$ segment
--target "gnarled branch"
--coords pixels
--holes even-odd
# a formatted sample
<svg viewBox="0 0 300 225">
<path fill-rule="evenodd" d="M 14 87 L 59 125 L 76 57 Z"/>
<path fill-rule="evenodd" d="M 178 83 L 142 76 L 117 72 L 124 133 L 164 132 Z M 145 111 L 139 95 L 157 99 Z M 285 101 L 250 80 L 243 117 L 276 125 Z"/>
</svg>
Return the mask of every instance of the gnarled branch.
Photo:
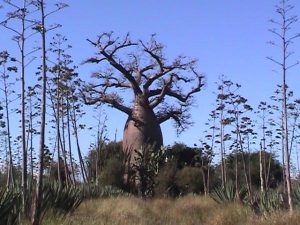
<svg viewBox="0 0 300 225">
<path fill-rule="evenodd" d="M 115 94 L 106 94 L 105 92 L 101 93 L 97 93 L 100 94 L 96 97 L 93 97 L 91 92 L 98 92 L 94 90 L 96 89 L 84 89 L 86 90 L 81 90 L 81 95 L 83 100 L 86 105 L 93 105 L 99 103 L 99 104 L 104 103 L 108 104 L 109 105 L 114 108 L 118 109 L 118 110 L 123 112 L 127 114 L 127 115 L 131 115 L 132 110 L 128 107 L 122 104 L 122 100 Z"/>
<path fill-rule="evenodd" d="M 179 132 L 183 131 L 187 126 L 191 124 L 189 121 L 190 115 L 188 114 L 189 108 L 192 104 L 192 98 L 194 94 L 200 91 L 203 86 L 203 75 L 197 73 L 195 69 L 197 61 L 193 59 L 189 59 L 183 56 L 180 56 L 169 62 L 164 58 L 163 49 L 163 45 L 155 41 L 152 35 L 150 42 L 146 43 L 140 41 L 132 42 L 128 34 L 124 39 L 114 38 L 111 33 L 105 33 L 97 37 L 99 38 L 95 42 L 89 41 L 92 44 L 99 50 L 96 56 L 89 59 L 85 62 L 97 63 L 101 63 L 107 68 L 105 72 L 98 72 L 93 74 L 93 77 L 98 79 L 100 83 L 86 86 L 90 88 L 86 93 L 90 94 L 84 98 L 87 104 L 105 103 L 127 114 L 134 113 L 139 107 L 132 109 L 124 105 L 123 100 L 113 92 L 119 89 L 132 89 L 134 93 L 134 104 L 140 106 L 144 107 L 151 111 L 151 115 L 155 114 L 157 120 L 162 123 L 170 119 L 174 120 L 178 131 Z M 141 103 L 136 99 L 145 99 Z M 170 101 L 164 100 L 168 97 Z"/>
<path fill-rule="evenodd" d="M 191 98 L 194 93 L 200 92 L 200 91 L 204 84 L 202 80 L 203 80 L 203 76 L 198 74 L 193 70 L 193 72 L 196 76 L 195 79 L 188 79 L 181 77 L 180 77 L 176 74 L 171 74 L 169 80 L 166 82 L 164 82 L 163 88 L 149 91 L 149 97 L 152 97 L 158 95 L 158 96 L 150 101 L 150 105 L 153 109 L 154 108 L 162 102 L 166 96 L 169 96 L 174 98 L 183 103 L 185 103 Z M 178 90 L 173 90 L 171 87 L 175 79 L 178 81 L 182 80 L 186 83 L 190 83 L 196 79 L 197 83 L 198 84 L 187 93 L 182 93 L 182 91 Z"/>
<path fill-rule="evenodd" d="M 188 126 L 192 125 L 192 121 L 191 123 L 190 120 L 191 115 L 189 114 L 189 110 L 187 107 L 183 106 L 175 107 L 176 106 L 171 106 L 171 107 L 164 109 L 160 110 L 157 114 L 158 121 L 160 124 L 165 122 L 171 119 L 175 122 L 175 126 L 178 134 L 184 131 Z"/>
<path fill-rule="evenodd" d="M 97 41 L 95 42 L 92 41 L 88 39 L 89 42 L 93 45 L 99 49 L 99 54 L 103 56 L 103 58 L 99 59 L 95 58 L 91 58 L 95 60 L 87 60 L 86 62 L 94 62 L 98 63 L 102 61 L 106 61 L 108 62 L 117 70 L 131 83 L 132 89 L 133 89 L 135 93 L 142 93 L 142 92 L 138 84 L 135 79 L 127 69 L 122 65 L 121 60 L 118 60 L 117 56 L 115 56 L 118 51 L 120 50 L 128 47 L 137 45 L 137 43 L 132 43 L 128 34 L 125 38 L 122 43 L 117 43 L 118 38 L 112 38 L 112 32 L 110 33 L 105 33 L 99 36 Z M 103 39 L 107 38 L 107 40 L 106 41 Z M 116 62 L 119 61 L 121 62 Z"/>
</svg>

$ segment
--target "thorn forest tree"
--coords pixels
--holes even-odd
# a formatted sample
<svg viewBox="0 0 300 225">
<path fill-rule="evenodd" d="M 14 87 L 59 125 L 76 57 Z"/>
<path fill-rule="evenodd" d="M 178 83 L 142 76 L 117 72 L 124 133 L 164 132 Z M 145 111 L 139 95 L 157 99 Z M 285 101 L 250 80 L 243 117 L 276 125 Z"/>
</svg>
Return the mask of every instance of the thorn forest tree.
<svg viewBox="0 0 300 225">
<path fill-rule="evenodd" d="M 186 129 L 191 124 L 190 119 L 189 108 L 192 104 L 193 95 L 201 90 L 203 83 L 203 75 L 196 71 L 196 60 L 190 59 L 183 56 L 179 56 L 170 63 L 165 57 L 164 46 L 155 40 L 155 35 L 152 35 L 150 41 L 146 43 L 142 41 L 132 41 L 128 33 L 123 39 L 114 36 L 112 32 L 99 35 L 96 41 L 87 40 L 98 49 L 98 53 L 93 57 L 86 60 L 86 63 L 94 63 L 101 64 L 102 70 L 92 74 L 93 78 L 98 79 L 92 84 L 87 84 L 82 91 L 84 102 L 89 105 L 98 104 L 106 104 L 128 115 L 127 121 L 125 125 L 123 139 L 123 150 L 129 157 L 129 165 L 133 165 L 137 156 L 136 152 L 141 150 L 141 147 L 150 146 L 156 149 L 160 148 L 163 143 L 163 139 L 160 124 L 170 119 L 174 120 L 176 128 L 179 133 Z M 119 91 L 124 90 L 131 90 L 133 93 L 133 102 L 132 106 L 128 106 Z"/>
</svg>

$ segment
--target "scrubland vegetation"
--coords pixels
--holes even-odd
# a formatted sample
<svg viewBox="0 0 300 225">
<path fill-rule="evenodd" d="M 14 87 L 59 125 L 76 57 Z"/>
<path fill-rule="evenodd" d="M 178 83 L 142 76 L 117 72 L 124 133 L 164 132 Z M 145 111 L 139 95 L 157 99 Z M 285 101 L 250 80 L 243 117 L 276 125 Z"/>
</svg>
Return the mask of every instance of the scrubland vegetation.
<svg viewBox="0 0 300 225">
<path fill-rule="evenodd" d="M 79 225 L 83 224 L 98 225 L 171 225 L 175 224 L 182 225 L 194 225 L 196 224 L 211 225 L 298 225 L 300 218 L 299 211 L 296 210 L 292 215 L 286 211 L 280 211 L 274 212 L 265 217 L 256 214 L 248 208 L 238 203 L 230 203 L 223 205 L 218 204 L 208 197 L 194 196 L 188 196 L 178 199 L 152 199 L 146 201 L 142 199 L 134 197 L 122 197 L 94 200 L 90 200 L 82 203 L 78 209 L 72 214 L 64 218 L 56 217 L 46 217 L 44 225 Z"/>
<path fill-rule="evenodd" d="M 300 63 L 290 62 L 293 43 L 300 35 L 289 34 L 299 19 L 291 13 L 294 7 L 286 0 L 280 1 L 276 8 L 278 20 L 271 20 L 273 28 L 269 30 L 277 38 L 270 44 L 281 48 L 281 60 L 267 57 L 279 67 L 282 80 L 268 101 L 262 101 L 256 106 L 250 105 L 248 99 L 241 94 L 242 86 L 223 75 L 216 83 L 214 109 L 210 112 L 203 134 L 199 134 L 199 142 L 190 147 L 181 142 L 168 146 L 163 146 L 163 134 L 161 124 L 172 119 L 178 134 L 188 129 L 192 124 L 191 108 L 197 100 L 195 96 L 203 90 L 205 77 L 198 70 L 197 60 L 181 55 L 168 60 L 165 55 L 165 46 L 156 40 L 156 35 L 152 35 L 147 41 L 133 39 L 130 34 L 119 37 L 113 32 L 103 32 L 93 39 L 86 40 L 97 52 L 82 63 L 87 67 L 96 64 L 101 68 L 88 79 L 77 72 L 78 65 L 68 53 L 70 46 L 66 37 L 60 34 L 52 35 L 51 31 L 61 27 L 57 24 L 48 24 L 48 18 L 67 7 L 64 3 L 51 4 L 45 0 L 30 1 L 24 0 L 22 4 L 4 0 L 0 8 L 7 13 L 0 25 L 12 33 L 12 39 L 18 48 L 18 53 L 0 49 L 0 89 L 1 93 L 0 114 L 0 225 L 33 224 L 108 224 L 165 224 L 209 224 L 239 225 L 256 224 L 299 224 L 300 192 L 299 182 L 300 172 L 299 150 L 300 142 L 300 98 L 287 86 L 286 79 L 289 70 Z M 107 140 L 107 133 L 112 133 L 107 126 L 107 117 L 100 115 L 95 127 L 87 127 L 82 118 L 89 115 L 91 105 L 100 112 L 102 105 L 107 105 L 127 115 L 122 141 Z M 87 129 L 94 130 L 95 140 L 86 152 L 82 149 L 80 133 Z M 16 119 L 20 130 L 12 129 L 12 120 Z M 20 90 L 14 87 L 20 83 Z"/>
</svg>

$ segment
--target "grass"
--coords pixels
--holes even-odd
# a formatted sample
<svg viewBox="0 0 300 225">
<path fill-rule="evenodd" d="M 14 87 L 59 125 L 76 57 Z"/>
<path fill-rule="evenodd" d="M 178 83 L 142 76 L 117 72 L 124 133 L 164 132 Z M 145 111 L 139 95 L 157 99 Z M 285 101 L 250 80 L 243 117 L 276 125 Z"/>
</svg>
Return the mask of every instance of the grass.
<svg viewBox="0 0 300 225">
<path fill-rule="evenodd" d="M 91 200 L 83 202 L 77 210 L 72 214 L 63 219 L 61 218 L 46 217 L 44 221 L 43 225 L 77 225 L 81 224 L 98 225 L 172 225 L 176 224 L 181 225 L 270 225 L 293 225 L 299 224 L 300 218 L 300 214 L 297 210 L 291 215 L 287 212 L 276 212 L 268 216 L 267 218 L 255 215 L 250 209 L 237 203 L 223 205 L 215 203 L 211 198 L 188 196 L 177 200 L 165 199 L 160 199 L 144 200 L 133 197 L 118 197 L 105 199 Z"/>
</svg>

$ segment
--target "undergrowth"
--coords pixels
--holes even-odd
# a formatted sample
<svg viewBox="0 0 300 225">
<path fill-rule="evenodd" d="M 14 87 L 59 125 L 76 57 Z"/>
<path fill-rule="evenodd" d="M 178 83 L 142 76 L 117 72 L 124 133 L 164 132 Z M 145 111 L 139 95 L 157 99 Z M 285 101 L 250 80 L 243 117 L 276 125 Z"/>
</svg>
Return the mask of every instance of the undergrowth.
<svg viewBox="0 0 300 225">
<path fill-rule="evenodd" d="M 206 225 L 292 225 L 298 225 L 300 220 L 300 213 L 296 210 L 292 215 L 284 210 L 280 210 L 271 212 L 266 216 L 262 216 L 257 214 L 249 207 L 237 202 L 228 202 L 225 204 L 219 204 L 209 197 L 191 196 L 175 199 L 166 199 L 162 198 L 156 199 L 148 199 L 146 200 L 134 197 L 116 197 L 100 199 L 91 199 L 83 202 L 76 211 L 64 218 L 50 217 L 45 218 L 43 225 L 77 225 L 81 224 L 98 225 L 171 225 L 175 224 L 182 225 L 193 225 L 197 224 Z"/>
</svg>

